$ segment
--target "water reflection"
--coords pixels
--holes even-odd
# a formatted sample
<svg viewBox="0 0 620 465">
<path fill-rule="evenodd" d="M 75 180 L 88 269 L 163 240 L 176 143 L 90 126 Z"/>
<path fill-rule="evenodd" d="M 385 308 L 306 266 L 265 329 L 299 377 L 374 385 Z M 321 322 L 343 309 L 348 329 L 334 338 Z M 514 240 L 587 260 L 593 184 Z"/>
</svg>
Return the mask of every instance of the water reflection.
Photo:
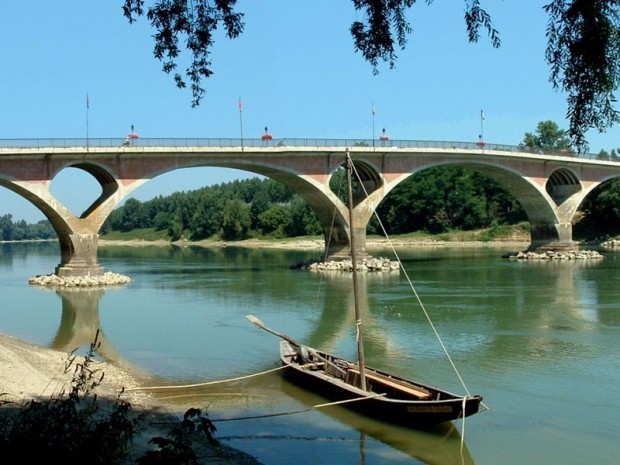
<svg viewBox="0 0 620 465">
<path fill-rule="evenodd" d="M 334 272 L 321 274 L 320 286 L 324 291 L 323 305 L 316 311 L 320 316 L 308 334 L 305 343 L 310 346 L 320 348 L 329 352 L 338 352 L 337 347 L 348 340 L 350 343 L 356 332 L 355 311 L 355 298 L 352 285 L 352 274 L 345 272 Z M 377 320 L 374 316 L 374 309 L 378 306 L 369 304 L 369 287 L 386 286 L 398 285 L 401 281 L 398 270 L 394 272 L 380 272 L 362 273 L 358 275 L 358 301 L 363 324 L 365 346 L 369 351 L 388 359 L 402 356 L 406 350 L 396 341 L 382 323 L 382 319 Z"/>
<path fill-rule="evenodd" d="M 341 423 L 360 432 L 360 464 L 365 463 L 366 456 L 369 452 L 367 445 L 367 437 L 372 438 L 428 465 L 473 465 L 474 461 L 464 441 L 455 424 L 450 423 L 437 425 L 433 428 L 422 430 L 417 430 L 378 421 L 372 419 L 340 406 L 332 406 L 325 408 L 321 408 L 320 412 Z M 325 399 L 284 380 L 281 385 L 282 391 L 292 398 L 308 406 L 318 405 L 324 403 Z"/>
<path fill-rule="evenodd" d="M 617 411 L 601 400 L 609 396 L 609 386 L 619 386 L 617 344 L 620 325 L 618 273 L 620 269 L 620 253 L 607 253 L 602 261 L 518 262 L 500 258 L 501 250 L 411 250 L 400 255 L 440 335 L 472 391 L 483 394 L 491 410 L 471 419 L 465 429 L 466 444 L 478 463 L 607 463 L 618 449 Z M 29 254 L 17 247 L 13 257 L 0 256 L 0 289 L 3 301 L 0 310 L 0 330 L 31 342 L 71 350 L 78 342 L 88 344 L 101 321 L 105 338 L 113 341 L 111 359 L 115 351 L 166 385 L 226 379 L 276 368 L 278 339 L 252 326 L 244 316 L 253 312 L 270 326 L 300 341 L 349 357 L 356 356 L 350 275 L 320 276 L 307 272 L 289 270 L 289 265 L 305 260 L 309 255 L 280 250 L 198 249 L 155 247 L 99 250 L 103 268 L 133 277 L 132 284 L 119 290 L 82 297 L 43 291 L 26 283 L 29 277 L 53 269 L 59 255 L 37 250 Z M 389 463 L 440 463 L 443 434 L 413 440 L 410 433 L 400 436 L 392 427 L 365 420 L 338 419 L 355 414 L 342 409 L 242 422 L 218 422 L 223 418 L 300 410 L 319 402 L 298 399 L 277 373 L 191 392 L 161 392 L 157 397 L 179 397 L 179 406 L 208 407 L 210 417 L 217 421 L 218 437 L 230 438 L 231 444 L 260 458 L 263 463 Z M 454 375 L 439 362 L 444 358 L 422 314 L 411 306 L 411 292 L 402 276 L 368 275 L 362 287 L 367 364 L 450 389 Z M 459 460 L 460 439 L 447 439 L 448 463 Z M 588 392 L 579 403 L 570 402 L 572 392 Z"/>
<path fill-rule="evenodd" d="M 25 261 L 29 255 L 54 256 L 59 257 L 60 248 L 57 240 L 51 241 L 14 242 L 4 242 L 0 243 L 0 267 L 11 270 L 16 262 Z M 46 270 L 41 270 L 40 274 L 46 273 Z"/>
<path fill-rule="evenodd" d="M 108 361 L 118 365 L 122 364 L 121 356 L 108 340 L 102 328 L 99 313 L 99 302 L 105 292 L 105 288 L 58 288 L 55 293 L 60 296 L 62 303 L 62 309 L 59 327 L 51 343 L 51 347 L 60 351 L 70 352 L 77 349 L 84 353 L 95 339 L 97 331 L 99 331 L 98 341 L 100 345 L 95 352 Z"/>
<path fill-rule="evenodd" d="M 596 310 L 598 303 L 598 297 L 595 286 L 589 284 L 587 278 L 587 271 L 602 266 L 601 260 L 541 260 L 519 265 L 528 267 L 531 274 L 538 278 L 548 280 L 550 284 L 547 293 L 542 295 L 535 295 L 538 293 L 527 292 L 531 285 L 524 288 L 519 310 L 538 319 L 538 324 L 542 327 L 563 327 L 571 318 L 575 324 L 591 321 L 598 321 Z M 552 312 L 540 312 L 541 308 L 561 308 L 562 313 Z M 541 297 L 547 300 L 546 305 L 542 307 L 537 302 Z"/>
</svg>

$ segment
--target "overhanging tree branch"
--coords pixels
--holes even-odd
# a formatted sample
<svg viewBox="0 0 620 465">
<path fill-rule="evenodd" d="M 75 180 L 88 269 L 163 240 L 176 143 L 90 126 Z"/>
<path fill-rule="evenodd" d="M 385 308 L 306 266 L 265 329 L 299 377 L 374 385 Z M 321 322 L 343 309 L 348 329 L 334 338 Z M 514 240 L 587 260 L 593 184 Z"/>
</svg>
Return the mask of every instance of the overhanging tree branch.
<svg viewBox="0 0 620 465">
<path fill-rule="evenodd" d="M 570 123 L 568 132 L 575 147 L 580 152 L 587 151 L 586 132 L 593 127 L 602 132 L 620 121 L 620 114 L 614 107 L 616 100 L 614 93 L 620 78 L 620 0 L 553 0 L 543 8 L 548 14 L 546 59 L 551 69 L 550 81 L 555 89 L 567 93 L 567 117 Z M 131 25 L 139 17 L 145 15 L 155 30 L 154 56 L 162 62 L 163 72 L 172 74 L 177 87 L 184 88 L 191 83 L 192 107 L 199 106 L 205 92 L 203 82 L 213 74 L 211 56 L 217 30 L 221 27 L 229 39 L 237 38 L 244 30 L 243 14 L 235 11 L 237 0 L 151 0 L 152 6 L 145 9 L 145 0 L 124 0 L 123 13 Z M 362 13 L 363 19 L 354 21 L 350 27 L 354 47 L 372 67 L 373 74 L 378 74 L 378 65 L 382 62 L 393 68 L 398 58 L 396 49 L 404 50 L 412 28 L 407 20 L 408 10 L 414 6 L 417 0 L 351 0 L 355 9 Z M 493 47 L 500 47 L 499 32 L 493 27 L 490 15 L 481 7 L 481 0 L 465 0 L 465 18 L 469 42 L 479 41 L 481 28 L 486 30 Z M 182 47 L 192 55 L 184 72 L 179 72 L 176 67 L 182 52 Z M 423 0 L 429 6 L 434 0 Z"/>
</svg>

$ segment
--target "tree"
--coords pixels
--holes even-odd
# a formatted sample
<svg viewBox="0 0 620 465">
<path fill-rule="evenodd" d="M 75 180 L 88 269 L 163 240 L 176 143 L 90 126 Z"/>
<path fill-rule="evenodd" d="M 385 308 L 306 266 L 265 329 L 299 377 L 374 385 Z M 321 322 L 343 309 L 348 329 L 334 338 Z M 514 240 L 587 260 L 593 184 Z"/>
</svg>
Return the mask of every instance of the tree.
<svg viewBox="0 0 620 465">
<path fill-rule="evenodd" d="M 618 0 L 554 0 L 543 8 L 549 15 L 547 30 L 548 43 L 545 57 L 551 68 L 551 82 L 555 88 L 568 93 L 568 102 L 567 116 L 570 122 L 569 132 L 574 146 L 582 153 L 588 148 L 584 135 L 588 129 L 595 128 L 602 132 L 620 120 L 618 111 L 613 108 L 615 101 L 614 91 L 618 86 L 620 75 L 620 6 Z"/>
<path fill-rule="evenodd" d="M 567 93 L 567 117 L 570 122 L 569 135 L 575 148 L 580 152 L 586 152 L 588 148 L 584 133 L 593 127 L 602 132 L 620 121 L 620 113 L 612 107 L 615 102 L 614 92 L 620 80 L 620 6 L 618 0 L 553 0 L 543 7 L 548 14 L 546 60 L 551 68 L 550 81 L 555 89 Z M 193 107 L 198 106 L 205 92 L 202 81 L 212 75 L 211 49 L 214 43 L 214 33 L 221 24 L 229 40 L 238 37 L 244 30 L 243 14 L 235 11 L 237 0 L 155 0 L 145 13 L 144 0 L 124 0 L 123 13 L 131 24 L 144 14 L 155 29 L 154 56 L 163 63 L 163 72 L 174 73 L 174 79 L 178 88 L 186 88 L 186 78 L 191 82 Z M 364 20 L 355 20 L 350 27 L 355 51 L 360 52 L 376 75 L 379 62 L 387 62 L 392 69 L 397 59 L 396 48 L 405 49 L 408 35 L 413 32 L 405 15 L 417 0 L 351 0 L 356 10 L 363 12 Z M 465 0 L 465 20 L 469 42 L 478 42 L 481 28 L 486 30 L 494 47 L 501 47 L 499 33 L 493 26 L 490 15 L 481 7 L 481 0 Z M 180 52 L 179 39 L 184 39 L 187 49 L 192 56 L 191 64 L 185 71 L 185 78 L 176 69 Z M 424 0 L 430 5 L 434 0 Z"/>
<path fill-rule="evenodd" d="M 267 210 L 258 215 L 258 224 L 263 234 L 272 235 L 277 238 L 285 237 L 285 230 L 290 227 L 291 219 L 289 210 L 280 204 L 275 204 Z"/>
<path fill-rule="evenodd" d="M 120 230 L 126 232 L 145 227 L 147 222 L 143 205 L 141 202 L 133 198 L 129 198 L 125 203 L 120 220 Z"/>
<path fill-rule="evenodd" d="M 566 134 L 566 132 L 558 127 L 557 123 L 549 120 L 539 123 L 536 130 L 536 134 L 526 132 L 523 141 L 520 145 L 520 148 L 535 151 L 551 152 L 564 151 L 572 152 L 570 139 Z"/>
<path fill-rule="evenodd" d="M 251 224 L 250 210 L 250 206 L 236 199 L 226 201 L 223 211 L 221 229 L 221 238 L 225 240 L 239 240 L 247 238 Z"/>
</svg>

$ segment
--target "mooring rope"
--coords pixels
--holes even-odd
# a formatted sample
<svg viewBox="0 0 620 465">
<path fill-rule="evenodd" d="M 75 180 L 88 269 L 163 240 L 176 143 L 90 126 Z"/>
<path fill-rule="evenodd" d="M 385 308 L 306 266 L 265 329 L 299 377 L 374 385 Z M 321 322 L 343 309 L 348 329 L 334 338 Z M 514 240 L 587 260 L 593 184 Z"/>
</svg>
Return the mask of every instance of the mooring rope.
<svg viewBox="0 0 620 465">
<path fill-rule="evenodd" d="M 460 448 L 461 458 L 463 458 L 464 444 L 465 433 L 466 415 L 466 401 L 468 396 L 464 396 L 463 398 L 462 405 L 462 414 L 463 414 L 462 418 L 461 439 Z"/>
<path fill-rule="evenodd" d="M 159 386 L 146 386 L 142 387 L 126 388 L 125 391 L 152 390 L 179 389 L 190 388 L 212 385 L 229 382 L 233 382 L 243 380 L 277 371 L 282 369 L 286 367 L 285 365 L 279 367 L 265 371 L 239 377 L 221 380 L 185 385 Z"/>
<path fill-rule="evenodd" d="M 318 404 L 312 406 L 301 410 L 261 415 L 243 417 L 227 418 L 213 419 L 212 421 L 216 422 L 235 421 L 257 419 L 273 417 L 290 415 L 309 412 L 314 409 L 318 409 L 343 404 L 372 399 L 375 398 L 385 396 L 385 393 L 379 393 L 364 397 L 348 399 L 326 403 Z"/>
</svg>

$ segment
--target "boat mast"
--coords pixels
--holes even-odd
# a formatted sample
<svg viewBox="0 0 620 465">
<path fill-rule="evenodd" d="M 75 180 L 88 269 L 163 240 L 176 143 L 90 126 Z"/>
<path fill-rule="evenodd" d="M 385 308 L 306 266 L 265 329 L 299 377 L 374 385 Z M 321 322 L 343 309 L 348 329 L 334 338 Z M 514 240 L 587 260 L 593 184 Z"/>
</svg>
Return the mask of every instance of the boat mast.
<svg viewBox="0 0 620 465">
<path fill-rule="evenodd" d="M 357 274 L 357 251 L 355 239 L 355 230 L 354 226 L 352 176 L 353 164 L 347 148 L 346 157 L 346 166 L 348 197 L 349 223 L 350 241 L 351 256 L 352 262 L 352 275 L 354 299 L 356 326 L 356 334 L 358 357 L 358 361 L 360 376 L 360 386 L 362 390 L 366 390 L 365 361 L 363 345 L 363 337 L 361 313 L 360 309 Z"/>
</svg>

